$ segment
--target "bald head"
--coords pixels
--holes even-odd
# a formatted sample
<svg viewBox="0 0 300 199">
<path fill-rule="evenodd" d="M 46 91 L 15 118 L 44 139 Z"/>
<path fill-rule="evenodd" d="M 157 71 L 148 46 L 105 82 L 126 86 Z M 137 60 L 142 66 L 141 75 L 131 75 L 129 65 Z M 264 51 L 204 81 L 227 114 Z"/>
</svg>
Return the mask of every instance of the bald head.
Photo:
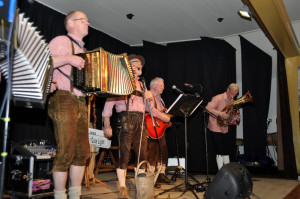
<svg viewBox="0 0 300 199">
<path fill-rule="evenodd" d="M 64 23 L 66 30 L 68 30 L 67 24 L 68 26 L 68 20 L 73 19 L 71 18 L 76 18 L 76 13 L 81 11 L 72 11 L 70 12 L 69 12 L 65 18 Z"/>
<path fill-rule="evenodd" d="M 65 18 L 65 22 L 64 20 L 66 30 L 70 33 L 71 33 L 81 38 L 85 37 L 88 33 L 89 22 L 87 17 L 86 14 L 80 11 L 71 11 Z"/>
</svg>

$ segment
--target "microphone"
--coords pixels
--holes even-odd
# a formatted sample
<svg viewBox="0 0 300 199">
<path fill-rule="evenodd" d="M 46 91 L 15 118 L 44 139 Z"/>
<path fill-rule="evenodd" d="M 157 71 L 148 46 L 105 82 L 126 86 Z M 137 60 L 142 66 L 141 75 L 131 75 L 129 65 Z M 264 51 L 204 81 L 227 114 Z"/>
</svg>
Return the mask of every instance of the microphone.
<svg viewBox="0 0 300 199">
<path fill-rule="evenodd" d="M 173 84 L 172 89 L 173 89 L 177 91 L 178 93 L 185 94 L 184 92 L 179 89 L 174 85 Z"/>
<path fill-rule="evenodd" d="M 193 88 L 194 86 L 191 84 L 185 83 L 183 84 L 187 87 Z"/>
<path fill-rule="evenodd" d="M 147 89 L 145 79 L 143 76 L 140 76 L 138 81 L 141 81 L 143 83 L 144 89 L 145 91 Z"/>
</svg>

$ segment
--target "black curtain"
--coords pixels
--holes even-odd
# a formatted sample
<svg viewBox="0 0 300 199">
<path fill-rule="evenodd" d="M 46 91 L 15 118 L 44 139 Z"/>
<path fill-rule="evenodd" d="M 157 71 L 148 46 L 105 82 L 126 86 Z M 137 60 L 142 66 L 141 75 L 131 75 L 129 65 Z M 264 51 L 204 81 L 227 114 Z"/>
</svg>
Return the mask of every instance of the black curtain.
<svg viewBox="0 0 300 199">
<path fill-rule="evenodd" d="M 147 41 L 143 41 L 143 47 L 144 57 L 146 61 L 145 67 L 143 71 L 144 76 L 148 87 L 148 89 L 150 89 L 149 85 L 151 80 L 156 77 L 160 77 L 164 79 L 166 82 L 167 74 L 168 74 L 167 61 L 166 56 L 167 58 L 167 50 L 166 46 L 161 45 L 152 43 Z"/>
<path fill-rule="evenodd" d="M 250 90 L 254 102 L 250 104 L 245 106 L 243 110 L 243 130 L 244 146 L 245 154 L 250 154 L 250 153 L 262 155 L 266 156 L 267 136 L 267 123 L 266 123 L 268 114 L 269 104 L 271 86 L 272 70 L 272 58 L 267 54 L 261 50 L 241 36 L 240 35 L 242 58 L 242 80 L 243 94 Z"/>
<path fill-rule="evenodd" d="M 281 137 L 282 141 L 283 157 L 284 165 L 283 176 L 289 178 L 297 178 L 297 170 L 295 156 L 293 137 L 292 124 L 291 119 L 289 99 L 288 90 L 287 80 L 285 66 L 285 60 L 283 54 L 277 51 L 277 72 L 278 88 L 279 94 L 278 92 L 279 100 L 280 113 L 278 121 L 281 122 L 282 129 L 281 130 Z"/>
</svg>

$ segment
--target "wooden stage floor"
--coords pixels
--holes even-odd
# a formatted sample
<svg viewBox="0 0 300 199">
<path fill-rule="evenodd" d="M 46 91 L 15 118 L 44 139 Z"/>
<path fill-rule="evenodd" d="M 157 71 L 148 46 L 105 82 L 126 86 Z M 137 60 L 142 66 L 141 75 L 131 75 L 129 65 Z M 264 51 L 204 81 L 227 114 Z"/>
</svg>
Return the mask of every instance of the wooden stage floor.
<svg viewBox="0 0 300 199">
<path fill-rule="evenodd" d="M 269 199 L 293 199 L 286 197 L 293 189 L 299 185 L 299 181 L 297 180 L 281 179 L 277 178 L 253 177 L 252 175 L 253 189 L 252 193 L 256 195 L 250 195 L 250 198 Z M 106 187 L 98 183 L 91 184 L 89 189 L 84 185 L 82 191 L 82 199 L 105 199 L 118 198 L 118 184 L 117 177 L 115 172 L 106 172 L 100 173 L 95 177 L 102 182 L 106 183 Z M 201 199 L 202 199 L 205 192 L 197 192 L 197 190 L 192 189 L 185 192 L 177 191 L 171 191 L 161 194 L 165 190 L 172 188 L 177 185 L 182 183 L 185 185 L 181 187 L 186 189 L 185 182 L 185 176 L 183 172 L 172 185 L 163 185 L 158 189 L 154 189 L 156 198 L 161 199 L 174 198 L 187 199 L 196 198 L 196 196 Z M 130 197 L 135 199 L 135 192 L 134 175 L 133 171 L 128 171 L 127 180 L 127 186 L 130 190 Z M 207 175 L 195 174 L 190 175 L 199 182 L 203 182 L 207 179 Z M 192 185 L 199 184 L 191 178 L 188 178 L 188 183 Z M 213 182 L 214 175 L 210 175 L 209 177 Z M 172 174 L 167 177 L 171 178 Z M 292 198 L 300 198 L 299 196 Z"/>
</svg>

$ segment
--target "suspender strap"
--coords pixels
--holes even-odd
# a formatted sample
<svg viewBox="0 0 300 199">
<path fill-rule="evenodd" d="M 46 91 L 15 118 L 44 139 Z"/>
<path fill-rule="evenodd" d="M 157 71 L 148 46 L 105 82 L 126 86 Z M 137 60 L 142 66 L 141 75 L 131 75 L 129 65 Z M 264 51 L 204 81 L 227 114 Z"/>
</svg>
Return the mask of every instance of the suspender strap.
<svg viewBox="0 0 300 199">
<path fill-rule="evenodd" d="M 127 95 L 125 98 L 126 106 L 126 112 L 128 112 L 129 108 L 129 100 L 131 97 L 131 95 Z"/>
<path fill-rule="evenodd" d="M 70 91 L 73 92 L 73 66 L 71 66 L 71 73 L 72 74 L 68 75 L 58 68 L 57 69 L 66 77 L 70 80 Z M 70 36 L 66 35 L 71 41 L 72 55 L 76 54 L 75 53 L 73 42 L 75 43 L 81 48 L 78 42 L 72 38 Z"/>
</svg>

